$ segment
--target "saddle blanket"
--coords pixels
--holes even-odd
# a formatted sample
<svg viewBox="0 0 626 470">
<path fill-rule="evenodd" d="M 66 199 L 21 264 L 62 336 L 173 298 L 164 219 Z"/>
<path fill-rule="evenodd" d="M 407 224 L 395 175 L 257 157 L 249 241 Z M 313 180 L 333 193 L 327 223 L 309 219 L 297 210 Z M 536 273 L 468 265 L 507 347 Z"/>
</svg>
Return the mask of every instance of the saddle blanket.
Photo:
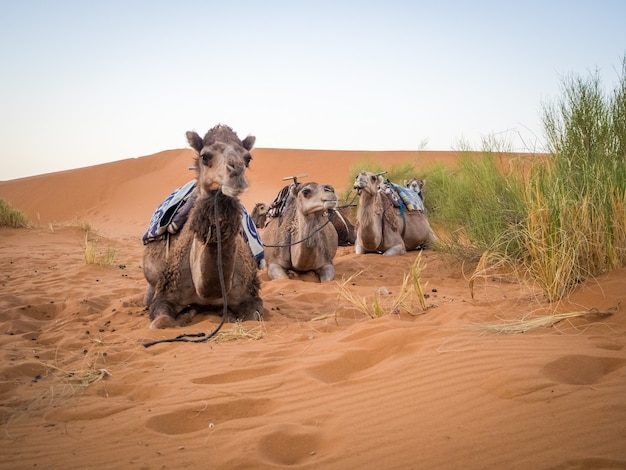
<svg viewBox="0 0 626 470">
<path fill-rule="evenodd" d="M 193 180 L 174 190 L 157 208 L 151 218 L 148 229 L 142 238 L 144 245 L 151 242 L 164 239 L 167 233 L 174 234 L 180 231 L 187 219 L 196 199 L 196 194 L 194 190 L 196 186 L 196 180 Z M 242 204 L 242 232 L 257 262 L 260 267 L 264 265 L 264 250 L 262 242 L 256 227 L 250 215 Z"/>
<path fill-rule="evenodd" d="M 424 204 L 418 193 L 410 189 L 392 182 L 386 182 L 385 186 L 389 193 L 395 193 L 395 199 L 394 194 L 390 194 L 390 197 L 397 207 L 401 207 L 403 205 L 409 210 L 417 210 L 422 212 L 426 212 Z"/>
</svg>

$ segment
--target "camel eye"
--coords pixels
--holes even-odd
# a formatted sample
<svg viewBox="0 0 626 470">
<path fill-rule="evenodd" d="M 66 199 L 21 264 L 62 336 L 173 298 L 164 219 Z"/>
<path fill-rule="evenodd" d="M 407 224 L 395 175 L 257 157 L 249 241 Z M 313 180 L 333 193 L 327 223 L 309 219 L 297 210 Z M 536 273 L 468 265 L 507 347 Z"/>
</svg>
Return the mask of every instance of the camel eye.
<svg viewBox="0 0 626 470">
<path fill-rule="evenodd" d="M 311 194 L 311 190 L 308 188 L 306 188 L 302 190 L 302 193 L 305 198 L 309 198 Z"/>
<path fill-rule="evenodd" d="M 204 165 L 208 165 L 209 161 L 211 160 L 213 155 L 211 153 L 207 152 L 202 154 L 201 153 L 200 157 Z"/>
</svg>

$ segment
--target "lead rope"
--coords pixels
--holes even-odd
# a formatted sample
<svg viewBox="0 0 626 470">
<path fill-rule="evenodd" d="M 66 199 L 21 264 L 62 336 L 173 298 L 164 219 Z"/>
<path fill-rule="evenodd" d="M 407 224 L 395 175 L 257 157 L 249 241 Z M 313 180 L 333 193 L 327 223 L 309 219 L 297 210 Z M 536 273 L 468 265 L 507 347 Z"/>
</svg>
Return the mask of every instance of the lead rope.
<svg viewBox="0 0 626 470">
<path fill-rule="evenodd" d="M 194 334 L 186 333 L 173 338 L 144 343 L 143 346 L 147 348 L 157 344 L 164 343 L 181 342 L 202 343 L 207 341 L 218 333 L 224 324 L 227 314 L 227 303 L 225 283 L 223 271 L 221 233 L 219 225 L 218 210 L 218 195 L 222 191 L 218 190 L 215 195 L 214 210 L 214 215 L 216 228 L 217 250 L 218 261 L 217 259 L 218 274 L 223 302 L 223 309 L 222 318 L 219 324 L 214 331 L 207 335 L 203 332 Z M 177 315 L 178 316 L 190 310 L 194 306 L 188 305 L 181 310 Z M 188 339 L 190 338 L 201 338 L 199 339 Z"/>
</svg>

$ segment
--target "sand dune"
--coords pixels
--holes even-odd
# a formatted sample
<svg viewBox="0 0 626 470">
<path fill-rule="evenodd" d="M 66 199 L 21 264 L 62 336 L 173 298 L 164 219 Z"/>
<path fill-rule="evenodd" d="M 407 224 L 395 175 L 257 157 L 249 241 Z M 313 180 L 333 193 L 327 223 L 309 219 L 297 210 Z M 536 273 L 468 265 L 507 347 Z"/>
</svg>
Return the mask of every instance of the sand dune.
<svg viewBox="0 0 626 470">
<path fill-rule="evenodd" d="M 543 468 L 547 469 L 626 468 L 626 320 L 623 309 L 626 292 L 626 268 L 581 284 L 568 301 L 556 307 L 558 312 L 586 311 L 611 312 L 610 316 L 590 315 L 520 334 L 490 333 L 485 325 L 537 316 L 553 311 L 534 287 L 496 275 L 478 280 L 472 299 L 467 282 L 473 266 L 462 265 L 452 256 L 429 250 L 396 257 L 354 254 L 352 247 L 340 247 L 335 261 L 337 282 L 321 286 L 312 278 L 271 281 L 260 271 L 265 309 L 263 323 L 244 323 L 246 335 L 198 344 L 169 342 L 144 349 L 144 342 L 215 329 L 219 322 L 218 315 L 198 315 L 191 326 L 174 330 L 152 330 L 141 303 L 144 287 L 141 236 L 154 209 L 171 190 L 191 179 L 192 151 L 174 150 L 135 159 L 0 183 L 0 196 L 26 212 L 39 227 L 30 230 L 0 228 L 0 408 L 1 430 L 0 468 L 151 468 L 390 468 Z M 451 165 L 459 155 L 453 152 L 349 152 L 255 149 L 249 175 L 251 187 L 242 200 L 249 209 L 258 201 L 269 202 L 284 184 L 282 177 L 306 172 L 306 179 L 346 187 L 350 166 L 366 157 L 389 165 L 413 158 L 418 169 L 435 160 Z M 371 300 L 378 291 L 383 305 L 390 306 L 416 257 L 421 256 L 427 303 L 425 312 L 413 298 L 409 309 L 371 319 L 338 294 L 338 285 L 353 276 L 347 285 L 352 292 Z M 105 267 L 84 263 L 85 234 L 75 220 L 88 221 L 99 233 L 98 250 L 115 252 L 115 262 Z M 233 332 L 238 325 L 225 325 L 224 332 Z"/>
</svg>

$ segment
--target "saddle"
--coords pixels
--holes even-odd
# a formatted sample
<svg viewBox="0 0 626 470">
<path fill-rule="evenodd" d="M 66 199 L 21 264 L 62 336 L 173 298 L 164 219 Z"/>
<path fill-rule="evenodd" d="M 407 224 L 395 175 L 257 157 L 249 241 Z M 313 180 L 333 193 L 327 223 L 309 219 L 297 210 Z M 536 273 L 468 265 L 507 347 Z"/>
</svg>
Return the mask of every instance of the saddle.
<svg viewBox="0 0 626 470">
<path fill-rule="evenodd" d="M 426 211 L 424 204 L 419 194 L 412 190 L 387 180 L 384 184 L 384 192 L 396 208 L 400 208 L 401 214 L 403 214 L 405 208 L 412 212 L 416 210 L 425 213 Z"/>
</svg>

